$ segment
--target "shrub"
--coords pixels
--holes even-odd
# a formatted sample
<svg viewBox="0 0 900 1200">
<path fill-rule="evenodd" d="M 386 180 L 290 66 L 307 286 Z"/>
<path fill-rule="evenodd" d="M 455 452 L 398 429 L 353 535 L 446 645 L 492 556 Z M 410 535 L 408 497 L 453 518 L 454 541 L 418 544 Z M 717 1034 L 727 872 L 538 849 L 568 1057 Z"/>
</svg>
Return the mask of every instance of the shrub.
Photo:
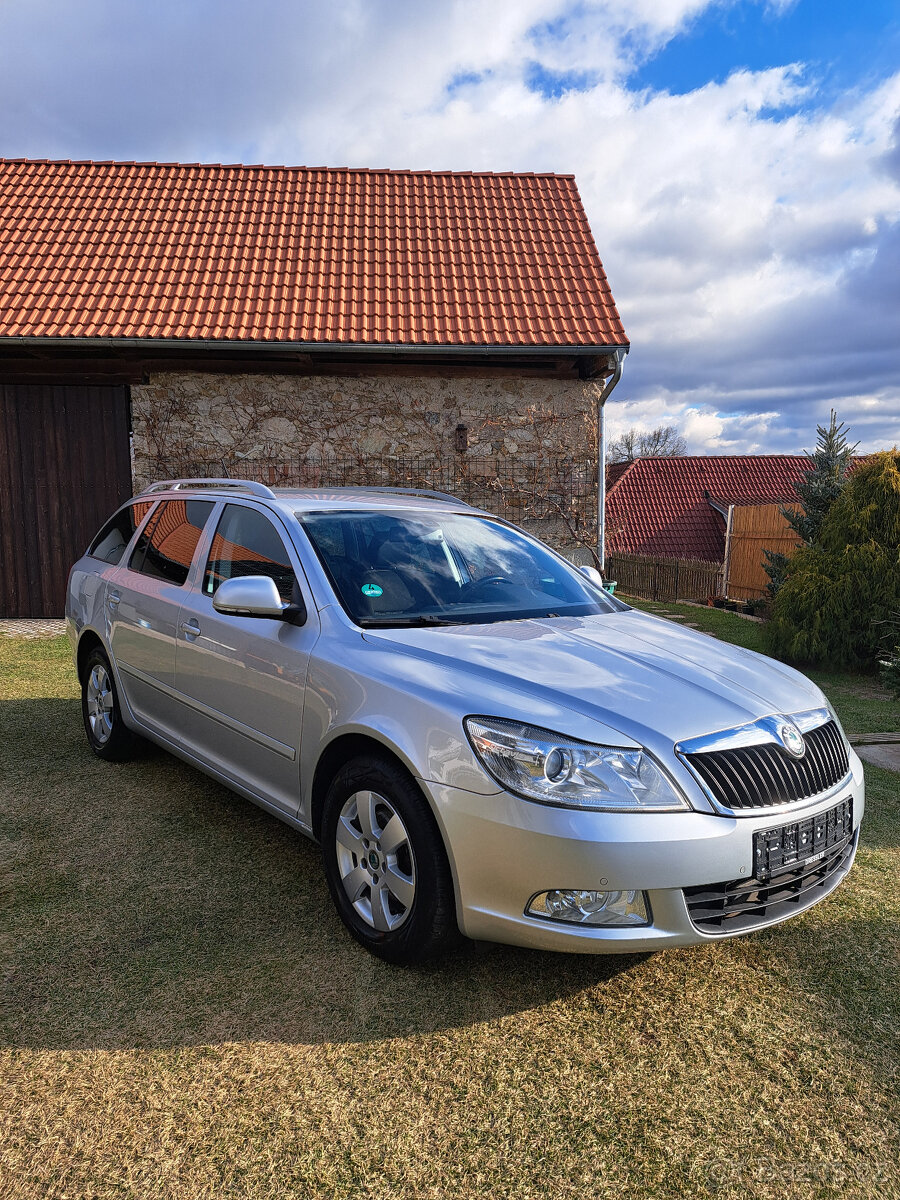
<svg viewBox="0 0 900 1200">
<path fill-rule="evenodd" d="M 882 653 L 879 657 L 880 673 L 881 681 L 887 689 L 891 691 L 896 698 L 900 700 L 900 610 L 891 614 L 891 618 L 884 623 L 884 631 L 881 639 Z"/>
<path fill-rule="evenodd" d="M 896 698 L 900 700 L 900 643 L 881 662 L 881 669 L 880 674 L 882 683 Z"/>
<path fill-rule="evenodd" d="M 800 547 L 791 560 L 785 579 L 774 601 L 768 631 L 769 647 L 774 654 L 797 662 L 872 669 L 883 650 L 883 625 L 900 606 L 900 454 L 897 450 L 875 454 L 852 473 L 822 521 L 815 544 Z"/>
</svg>

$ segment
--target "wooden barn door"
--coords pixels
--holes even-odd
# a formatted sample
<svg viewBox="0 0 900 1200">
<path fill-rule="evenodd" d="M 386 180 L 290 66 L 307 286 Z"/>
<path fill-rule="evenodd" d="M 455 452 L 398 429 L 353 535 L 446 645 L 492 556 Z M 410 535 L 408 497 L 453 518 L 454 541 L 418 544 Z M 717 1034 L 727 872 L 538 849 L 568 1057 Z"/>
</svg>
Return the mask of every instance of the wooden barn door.
<svg viewBox="0 0 900 1200">
<path fill-rule="evenodd" d="M 62 617 L 68 571 L 114 508 L 132 494 L 129 438 L 128 389 L 123 386 L 89 386 L 0 384 L 0 617 Z"/>
</svg>

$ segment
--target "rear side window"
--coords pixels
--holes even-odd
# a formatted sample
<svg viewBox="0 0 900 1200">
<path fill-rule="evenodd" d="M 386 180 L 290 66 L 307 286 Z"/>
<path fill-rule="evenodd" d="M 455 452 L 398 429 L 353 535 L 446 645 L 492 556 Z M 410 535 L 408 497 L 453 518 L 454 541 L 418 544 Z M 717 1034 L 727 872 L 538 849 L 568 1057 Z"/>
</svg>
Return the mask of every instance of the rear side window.
<svg viewBox="0 0 900 1200">
<path fill-rule="evenodd" d="M 89 555 L 111 565 L 118 565 L 137 528 L 153 505 L 154 501 L 137 501 L 128 505 L 112 517 L 96 536 L 88 551 Z"/>
<path fill-rule="evenodd" d="M 142 533 L 129 562 L 130 569 L 181 586 L 186 581 L 192 559 L 204 527 L 214 506 L 213 502 L 177 499 L 163 502 Z"/>
<path fill-rule="evenodd" d="M 203 586 L 204 593 L 212 595 L 223 580 L 247 576 L 267 576 L 273 579 L 284 602 L 292 603 L 295 577 L 284 542 L 272 522 L 259 511 L 243 506 L 230 504 L 225 506 L 211 548 Z"/>
</svg>

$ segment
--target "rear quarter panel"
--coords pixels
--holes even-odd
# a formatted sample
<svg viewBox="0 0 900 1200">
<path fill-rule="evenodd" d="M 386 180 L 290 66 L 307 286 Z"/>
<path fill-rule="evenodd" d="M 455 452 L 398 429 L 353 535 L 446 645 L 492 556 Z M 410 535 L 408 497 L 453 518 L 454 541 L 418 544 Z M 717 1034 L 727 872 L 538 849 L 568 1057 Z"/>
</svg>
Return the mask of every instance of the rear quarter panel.
<svg viewBox="0 0 900 1200">
<path fill-rule="evenodd" d="M 104 606 L 106 582 L 101 563 L 94 559 L 84 556 L 76 562 L 70 573 L 65 611 L 67 630 L 73 653 L 73 660 L 77 655 L 77 646 L 86 629 L 91 629 L 97 633 L 103 642 L 107 643 Z"/>
</svg>

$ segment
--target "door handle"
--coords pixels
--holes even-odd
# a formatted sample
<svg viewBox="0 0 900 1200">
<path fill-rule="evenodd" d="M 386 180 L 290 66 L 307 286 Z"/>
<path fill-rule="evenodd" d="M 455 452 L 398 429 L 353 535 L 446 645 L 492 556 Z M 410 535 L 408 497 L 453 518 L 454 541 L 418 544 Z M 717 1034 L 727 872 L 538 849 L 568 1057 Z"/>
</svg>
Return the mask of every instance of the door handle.
<svg viewBox="0 0 900 1200">
<path fill-rule="evenodd" d="M 192 619 L 190 620 L 181 622 L 180 628 L 186 637 L 197 637 L 200 635 L 201 631 L 199 624 L 196 620 Z"/>
<path fill-rule="evenodd" d="M 107 595 L 107 602 L 109 607 L 115 609 L 119 604 L 121 600 L 121 595 L 117 592 L 109 591 Z"/>
</svg>

